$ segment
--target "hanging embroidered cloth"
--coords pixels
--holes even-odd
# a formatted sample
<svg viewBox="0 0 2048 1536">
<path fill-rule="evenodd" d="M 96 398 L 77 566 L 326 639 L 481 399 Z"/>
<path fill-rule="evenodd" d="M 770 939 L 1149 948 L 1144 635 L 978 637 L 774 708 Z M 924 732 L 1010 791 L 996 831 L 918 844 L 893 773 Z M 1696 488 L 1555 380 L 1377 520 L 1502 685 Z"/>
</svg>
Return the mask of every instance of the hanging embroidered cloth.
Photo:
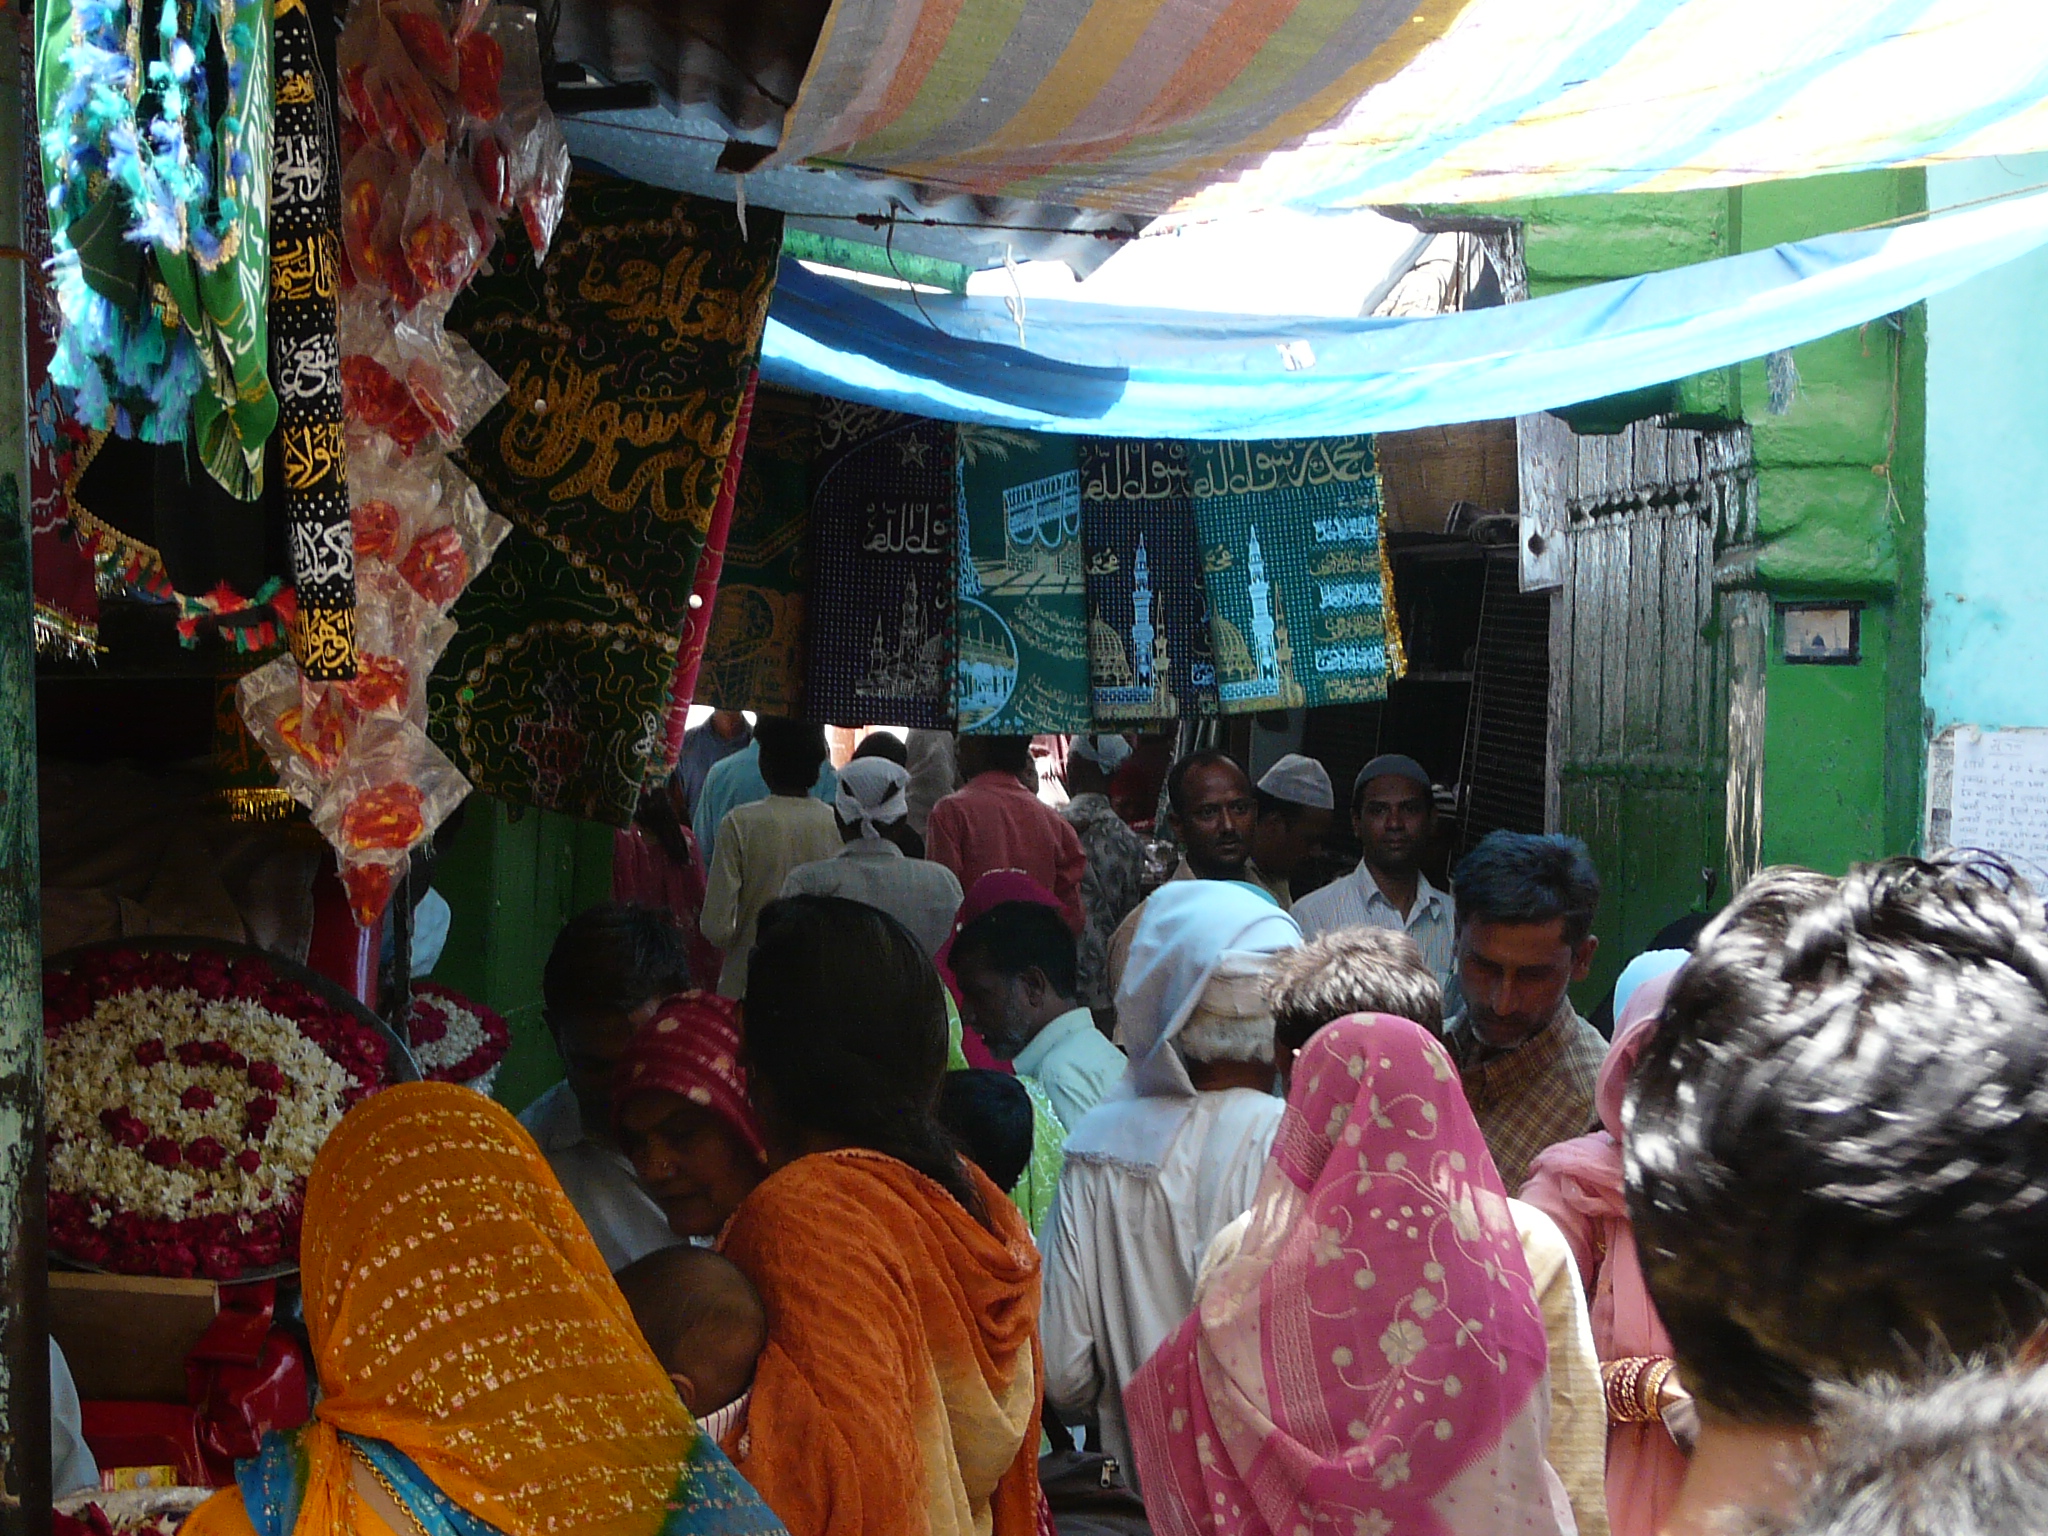
<svg viewBox="0 0 2048 1536">
<path fill-rule="evenodd" d="M 1210 607 L 1219 697 L 1224 714 L 1384 699 L 1389 678 L 1403 671 L 1397 629 L 1385 596 L 1392 586 L 1381 538 L 1381 496 L 1371 437 L 1189 444 L 1190 482 Z"/>
<path fill-rule="evenodd" d="M 50 376 L 73 396 L 73 412 L 84 425 L 151 442 L 176 442 L 192 434 L 205 469 L 232 496 L 253 501 L 263 488 L 264 449 L 278 410 L 267 376 L 268 175 L 272 160 L 273 26 L 270 0 L 226 0 L 218 6 L 119 0 L 46 0 L 39 6 L 38 99 L 53 251 L 52 280 L 64 324 Z"/>
<path fill-rule="evenodd" d="M 1201 577 L 1186 443 L 1153 440 L 1083 439 L 1078 446 L 1084 540 L 1088 555 L 1089 643 L 1094 717 L 1105 723 L 1163 720 L 1216 714 L 1217 706 L 1207 598 Z"/>
<path fill-rule="evenodd" d="M 1087 600 L 1084 571 L 1080 479 L 1074 439 L 963 424 L 958 428 L 960 485 L 958 602 L 955 617 L 959 732 L 1013 735 L 1084 732 L 1091 728 Z"/>
<path fill-rule="evenodd" d="M 659 757 L 696 565 L 715 510 L 747 382 L 755 363 L 780 248 L 780 216 L 756 210 L 743 236 L 731 207 L 644 185 L 576 175 L 546 265 L 537 267 L 519 234 L 509 231 L 494 275 L 479 279 L 451 313 L 449 329 L 461 332 L 509 385 L 509 395 L 468 439 L 462 459 L 490 505 L 514 522 L 514 531 L 453 611 L 459 628 L 434 677 L 430 713 L 437 740 L 478 788 L 502 798 L 623 826 L 630 821 L 650 757 Z"/>
<path fill-rule="evenodd" d="M 880 724 L 951 730 L 957 517 L 956 431 L 953 425 L 833 400 L 820 400 L 811 529 L 812 542 L 809 653 L 805 707 L 807 718 L 837 725 Z"/>
<path fill-rule="evenodd" d="M 810 487 L 816 436 L 813 398 L 763 387 L 754 402 L 719 583 L 694 700 L 718 709 L 747 710 L 793 718 L 802 714 L 805 653 L 805 593 L 809 555 Z"/>
<path fill-rule="evenodd" d="M 298 609 L 290 640 L 302 672 L 316 680 L 350 679 L 356 673 L 354 552 L 346 474 L 336 300 L 339 247 L 339 176 L 332 94 L 318 55 L 313 21 L 304 0 L 280 0 L 275 12 L 276 115 L 272 177 L 269 281 L 271 374 L 277 395 L 282 500 Z"/>
<path fill-rule="evenodd" d="M 740 410 L 718 498 L 694 579 L 690 610 L 679 649 L 662 754 L 648 761 L 648 783 L 651 788 L 674 772 L 679 760 L 715 608 L 726 549 L 730 537 L 738 482 L 743 469 L 750 430 L 755 387 L 750 377 Z"/>
</svg>

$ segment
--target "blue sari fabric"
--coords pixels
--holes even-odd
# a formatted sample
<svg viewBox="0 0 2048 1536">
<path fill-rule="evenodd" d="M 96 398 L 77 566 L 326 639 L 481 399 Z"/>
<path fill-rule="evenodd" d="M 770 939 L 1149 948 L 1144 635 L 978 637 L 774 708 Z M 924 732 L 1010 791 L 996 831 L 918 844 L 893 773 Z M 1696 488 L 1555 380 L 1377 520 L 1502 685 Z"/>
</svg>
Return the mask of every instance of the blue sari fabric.
<svg viewBox="0 0 2048 1536">
<path fill-rule="evenodd" d="M 654 1536 L 787 1536 L 785 1529 L 709 1436 L 699 1433 L 679 1474 L 667 1517 Z M 257 1457 L 237 1465 L 237 1480 L 256 1536 L 292 1536 L 307 1485 L 309 1457 L 300 1432 L 267 1434 Z M 370 1461 L 428 1536 L 504 1536 L 496 1528 L 467 1511 L 442 1492 L 408 1456 L 383 1440 L 343 1435 L 343 1441 Z"/>
</svg>

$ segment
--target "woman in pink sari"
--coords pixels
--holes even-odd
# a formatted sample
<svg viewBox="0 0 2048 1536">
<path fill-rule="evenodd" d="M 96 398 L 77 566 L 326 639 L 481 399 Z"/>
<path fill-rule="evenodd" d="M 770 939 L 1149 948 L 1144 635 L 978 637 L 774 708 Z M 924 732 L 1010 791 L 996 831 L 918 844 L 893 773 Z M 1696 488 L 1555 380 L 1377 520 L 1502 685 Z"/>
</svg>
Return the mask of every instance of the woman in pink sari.
<svg viewBox="0 0 2048 1536">
<path fill-rule="evenodd" d="M 1609 1424 L 1606 1487 L 1612 1536 L 1655 1536 L 1676 1501 L 1688 1462 L 1664 1417 L 1686 1399 L 1671 1366 L 1672 1345 L 1646 1289 L 1625 1199 L 1621 1142 L 1623 1100 L 1631 1070 L 1650 1039 L 1683 954 L 1677 954 L 1670 970 L 1642 983 L 1630 997 L 1617 1023 L 1613 1042 L 1596 1084 L 1596 1103 L 1604 1130 L 1548 1148 L 1535 1159 L 1521 1199 L 1551 1215 L 1571 1246 L 1591 1300 L 1591 1326 L 1607 1389 Z"/>
<path fill-rule="evenodd" d="M 1286 1113 L 1259 1187 L 1241 1249 L 1217 1265 L 1198 1288 L 1195 1311 L 1135 1376 L 1124 1394 L 1149 1520 L 1158 1536 L 1292 1536 L 1300 1529 L 1351 1536 L 1554 1536 L 1574 1530 L 1566 1493 L 1544 1458 L 1548 1398 L 1544 1328 L 1501 1185 L 1447 1054 L 1419 1025 L 1384 1015 L 1353 1015 L 1323 1028 L 1297 1058 Z"/>
</svg>

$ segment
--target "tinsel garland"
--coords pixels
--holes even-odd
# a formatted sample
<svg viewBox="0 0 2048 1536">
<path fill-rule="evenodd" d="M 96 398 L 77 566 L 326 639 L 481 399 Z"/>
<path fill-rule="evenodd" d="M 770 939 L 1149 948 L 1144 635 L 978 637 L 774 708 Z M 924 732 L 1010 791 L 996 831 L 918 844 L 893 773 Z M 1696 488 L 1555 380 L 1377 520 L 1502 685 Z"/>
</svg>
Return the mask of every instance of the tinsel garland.
<svg viewBox="0 0 2048 1536">
<path fill-rule="evenodd" d="M 202 375 L 196 346 L 152 292 L 125 307 L 88 282 L 80 252 L 73 243 L 72 223 L 94 212 L 98 197 L 141 192 L 145 146 L 136 121 L 142 81 L 129 49 L 140 50 L 139 24 L 122 0 L 80 0 L 45 7 L 37 76 L 41 101 L 42 143 L 52 246 L 51 281 L 64 322 L 51 369 L 52 380 L 74 393 L 74 414 L 88 425 L 153 442 L 180 440 Z"/>
<path fill-rule="evenodd" d="M 271 107 L 269 8 L 260 2 L 164 3 L 153 39 L 144 39 L 141 8 L 118 0 L 48 0 L 40 8 L 39 84 L 43 153 L 53 252 L 51 281 L 64 322 L 50 376 L 71 394 L 75 417 L 90 427 L 158 443 L 180 441 L 196 418 L 206 465 L 227 488 L 245 497 L 260 484 L 262 449 L 277 409 L 265 375 L 263 270 L 268 199 L 254 177 L 267 171 Z M 216 47 L 225 66 L 228 100 L 210 102 L 205 59 Z M 253 295 L 243 270 L 253 261 L 258 278 Z"/>
</svg>

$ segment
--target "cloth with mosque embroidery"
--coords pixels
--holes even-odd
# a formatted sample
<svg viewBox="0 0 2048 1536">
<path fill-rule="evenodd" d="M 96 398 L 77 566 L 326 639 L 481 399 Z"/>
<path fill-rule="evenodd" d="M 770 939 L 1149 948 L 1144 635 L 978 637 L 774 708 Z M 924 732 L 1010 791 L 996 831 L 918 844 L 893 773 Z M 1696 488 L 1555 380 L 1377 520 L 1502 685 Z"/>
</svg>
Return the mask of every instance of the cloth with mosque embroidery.
<svg viewBox="0 0 2048 1536">
<path fill-rule="evenodd" d="M 660 760 L 690 593 L 758 349 L 780 248 L 780 216 L 757 210 L 743 234 L 732 207 L 657 188 L 578 173 L 546 264 L 537 266 L 522 234 L 509 228 L 493 274 L 479 278 L 454 307 L 449 322 L 509 384 L 508 396 L 467 439 L 460 457 L 490 506 L 511 520 L 515 529 L 452 611 L 459 627 L 432 680 L 430 714 L 435 738 L 478 788 L 501 798 L 622 826 L 630 822 L 650 760 Z"/>
<path fill-rule="evenodd" d="M 1381 493 L 1371 437 L 1188 444 L 1189 473 L 1223 714 L 1384 700 L 1389 679 L 1402 671 L 1397 629 L 1387 597 L 1390 583 L 1381 534 Z"/>
<path fill-rule="evenodd" d="M 1092 726 L 1080 479 L 1074 438 L 962 424 L 958 429 L 960 493 L 958 604 L 955 613 L 959 732 L 1016 735 L 1084 732 Z"/>
<path fill-rule="evenodd" d="M 957 545 L 956 430 L 953 425 L 836 400 L 820 400 L 817 409 L 818 450 L 813 479 L 805 716 L 832 725 L 880 724 L 953 730 L 953 654 Z"/>
<path fill-rule="evenodd" d="M 1089 610 L 1089 646 L 1094 718 L 1107 724 L 1216 714 L 1215 675 L 1188 474 L 1188 444 L 1163 440 L 1083 439 L 1078 449 Z"/>
</svg>

